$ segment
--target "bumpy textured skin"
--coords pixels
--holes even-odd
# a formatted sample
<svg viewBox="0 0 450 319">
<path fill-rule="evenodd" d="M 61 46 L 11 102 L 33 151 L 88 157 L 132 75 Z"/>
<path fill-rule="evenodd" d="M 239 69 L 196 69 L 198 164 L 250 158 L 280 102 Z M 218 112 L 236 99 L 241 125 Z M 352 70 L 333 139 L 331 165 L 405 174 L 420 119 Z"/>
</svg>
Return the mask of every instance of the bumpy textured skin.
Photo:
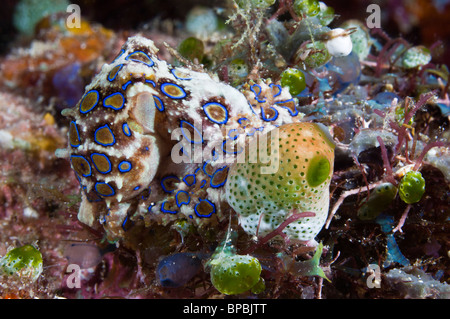
<svg viewBox="0 0 450 319">
<path fill-rule="evenodd" d="M 86 88 L 84 95 L 75 108 L 65 110 L 63 114 L 70 118 L 69 139 L 69 149 L 59 151 L 60 156 L 68 156 L 82 188 L 82 201 L 78 216 L 81 221 L 89 225 L 99 222 L 103 224 L 110 239 L 121 238 L 134 223 L 142 221 L 147 225 L 155 221 L 165 223 L 175 219 L 184 218 L 199 225 L 220 220 L 225 203 L 223 194 L 229 168 L 240 148 L 236 145 L 253 136 L 257 131 L 265 132 L 287 123 L 299 122 L 303 116 L 296 108 L 297 101 L 278 84 L 263 82 L 245 84 L 241 92 L 203 72 L 198 72 L 182 67 L 174 67 L 157 57 L 158 50 L 152 41 L 139 36 L 128 38 L 120 53 L 111 64 L 105 64 L 100 72 Z"/>
</svg>

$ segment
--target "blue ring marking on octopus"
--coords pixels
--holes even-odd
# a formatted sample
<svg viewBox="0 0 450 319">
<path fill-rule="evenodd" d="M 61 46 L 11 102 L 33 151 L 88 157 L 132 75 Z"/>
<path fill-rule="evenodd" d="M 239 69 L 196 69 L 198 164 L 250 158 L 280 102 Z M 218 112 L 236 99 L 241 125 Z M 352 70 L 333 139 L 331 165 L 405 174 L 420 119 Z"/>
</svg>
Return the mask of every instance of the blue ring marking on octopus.
<svg viewBox="0 0 450 319">
<path fill-rule="evenodd" d="M 276 84 L 272 83 L 270 84 L 269 85 L 270 88 L 271 86 L 272 90 L 275 86 L 278 90 L 278 92 L 274 95 L 272 96 L 275 97 L 276 97 L 280 95 L 282 91 L 281 85 Z"/>
<path fill-rule="evenodd" d="M 126 88 L 133 82 L 130 80 L 128 81 L 124 84 L 122 86 L 122 90 L 126 91 L 124 90 L 128 89 Z"/>
<path fill-rule="evenodd" d="M 128 214 L 123 221 L 121 226 L 124 231 L 128 231 L 125 229 L 125 225 L 128 219 Z"/>
<path fill-rule="evenodd" d="M 182 99 L 186 97 L 187 95 L 183 88 L 173 83 L 167 82 L 162 84 L 161 84 L 160 88 L 161 92 L 170 98 L 175 99 Z M 166 91 L 170 88 L 177 90 L 177 95 L 174 95 Z"/>
<path fill-rule="evenodd" d="M 145 83 L 149 83 L 153 85 L 153 87 L 156 87 L 156 84 L 153 80 L 145 79 Z"/>
<path fill-rule="evenodd" d="M 209 162 L 207 159 L 207 162 L 206 160 L 202 166 L 202 168 L 203 172 L 208 176 L 211 177 L 214 175 L 212 174 L 208 174 L 205 169 L 206 165 L 210 163 Z"/>
<path fill-rule="evenodd" d="M 161 206 L 161 212 L 165 213 L 176 214 L 179 212 L 175 211 L 165 209 L 165 204 L 168 202 L 164 201 Z"/>
<path fill-rule="evenodd" d="M 173 175 L 169 175 L 171 176 L 167 176 L 162 179 L 160 183 L 162 188 L 163 188 L 164 192 L 168 193 L 170 194 L 174 192 L 174 190 L 170 190 L 166 189 L 165 185 L 164 184 L 165 180 L 170 178 L 175 179 L 179 182 L 180 182 L 180 180 L 177 176 Z"/>
<path fill-rule="evenodd" d="M 188 193 L 188 192 L 181 190 L 177 192 L 176 197 L 176 203 L 178 207 L 181 207 L 181 205 L 186 204 L 187 206 L 190 202 L 190 197 Z M 187 201 L 179 201 L 178 197 L 180 193 L 183 193 L 187 195 L 188 196 Z"/>
<path fill-rule="evenodd" d="M 238 138 L 239 134 L 238 130 L 236 129 L 231 129 L 228 133 L 228 137 L 232 140 L 236 140 Z M 230 134 L 234 133 L 236 134 L 233 134 L 233 136 Z"/>
<path fill-rule="evenodd" d="M 114 93 L 113 93 L 108 96 L 104 98 L 103 102 L 103 106 L 107 108 L 112 108 L 110 109 L 118 110 L 122 109 L 125 103 L 125 99 L 122 93 L 118 92 Z M 116 97 L 118 94 L 121 98 L 120 106 L 117 106 L 112 104 L 107 101 L 109 99 L 114 99 L 115 95 Z"/>
<path fill-rule="evenodd" d="M 242 121 L 248 121 L 248 119 L 249 118 L 244 117 L 240 118 L 237 120 L 240 125 L 244 125 L 242 123 Z M 243 126 L 244 129 L 246 126 Z"/>
<path fill-rule="evenodd" d="M 253 127 L 254 128 L 251 128 L 252 131 L 247 133 L 247 136 L 252 136 L 256 133 L 257 129 Z"/>
<path fill-rule="evenodd" d="M 88 177 L 91 176 L 92 172 L 91 166 L 89 163 L 83 156 L 79 155 L 71 155 L 70 158 L 71 162 L 73 167 L 75 167 L 72 161 L 74 159 L 80 159 L 84 161 L 85 163 L 80 164 L 84 166 L 80 167 L 83 169 L 86 167 L 89 168 L 89 172 L 85 174 L 80 174 L 84 177 Z M 79 172 L 77 171 L 79 170 L 75 169 L 76 172 Z M 81 184 L 81 179 L 80 182 Z"/>
<path fill-rule="evenodd" d="M 129 216 L 127 215 L 124 220 L 121 226 L 122 226 L 122 228 L 125 232 L 131 227 L 135 224 L 134 223 L 131 219 L 130 221 L 128 220 Z M 127 227 L 125 227 L 127 223 L 128 221 L 131 225 Z"/>
<path fill-rule="evenodd" d="M 227 178 L 224 179 L 223 182 L 219 183 L 220 184 L 215 184 L 213 183 L 215 175 L 220 172 L 228 168 L 229 167 L 225 166 L 221 168 L 219 168 L 216 170 L 211 178 L 210 185 L 213 188 L 218 188 L 222 186 L 226 183 Z"/>
<path fill-rule="evenodd" d="M 86 197 L 89 202 L 99 202 L 104 200 L 96 193 L 97 192 L 92 191 L 88 193 L 86 187 L 84 186 L 83 190 L 86 196 Z"/>
<path fill-rule="evenodd" d="M 206 180 L 202 180 L 202 183 L 200 189 L 201 189 L 206 185 L 207 181 Z"/>
<path fill-rule="evenodd" d="M 131 135 L 131 130 L 128 124 L 127 123 L 123 123 L 122 128 L 123 133 L 127 136 L 130 137 Z"/>
<path fill-rule="evenodd" d="M 72 144 L 72 143 L 71 139 L 69 139 L 71 147 L 79 147 L 81 145 L 81 141 L 78 129 L 76 122 L 77 121 L 72 121 L 71 120 L 70 125 L 73 125 L 74 128 L 77 136 L 78 144 Z"/>
<path fill-rule="evenodd" d="M 116 57 L 111 63 L 111 64 L 118 60 L 125 52 L 124 48 L 123 50 L 122 48 L 119 53 Z"/>
<path fill-rule="evenodd" d="M 183 80 L 190 80 L 193 78 L 184 78 L 177 75 L 176 72 L 180 70 L 174 69 L 172 69 L 170 70 L 172 74 L 173 74 L 176 79 Z"/>
<path fill-rule="evenodd" d="M 97 105 L 100 98 L 100 95 L 98 91 L 96 90 L 89 90 L 84 96 L 80 103 L 79 109 L 80 111 L 80 113 L 84 114 L 88 113 L 93 109 L 94 109 L 96 105 Z M 92 103 L 92 105 L 89 109 L 85 110 L 82 109 L 83 103 L 86 97 L 91 93 L 95 93 L 96 95 L 96 99 L 95 103 Z"/>
<path fill-rule="evenodd" d="M 223 105 L 219 103 L 215 102 L 210 102 L 203 105 L 203 109 L 208 119 L 215 123 L 220 124 L 226 124 L 228 120 L 228 112 L 227 108 Z M 218 120 L 212 117 L 208 109 L 210 107 L 215 107 L 213 106 L 217 106 L 222 109 L 224 117 L 223 120 Z"/>
<path fill-rule="evenodd" d="M 140 186 L 136 186 L 133 190 L 135 191 L 140 189 L 142 187 Z"/>
<path fill-rule="evenodd" d="M 223 141 L 222 146 L 222 151 L 227 154 L 238 154 L 242 153 L 244 149 L 242 148 L 244 147 L 240 146 L 240 150 L 233 151 L 229 151 L 225 149 L 227 148 L 225 144 L 228 142 L 226 141 L 233 141 L 229 139 L 227 139 Z M 246 134 L 249 136 L 251 135 Z"/>
<path fill-rule="evenodd" d="M 120 64 L 118 65 L 111 69 L 111 70 L 107 77 L 108 81 L 113 82 L 122 68 L 123 68 L 124 64 Z M 111 73 L 115 68 L 119 67 L 114 73 L 113 77 L 111 77 Z"/>
<path fill-rule="evenodd" d="M 254 96 L 259 96 L 259 94 L 260 94 L 262 90 L 260 85 L 256 84 L 253 84 L 250 88 L 250 90 L 256 95 Z M 258 92 L 256 92 L 255 87 L 258 89 Z"/>
<path fill-rule="evenodd" d="M 266 118 L 265 111 L 264 113 L 264 109 L 265 108 L 261 107 L 261 117 L 263 120 L 268 122 L 276 120 L 278 116 L 279 115 L 278 110 L 274 109 L 276 108 L 270 107 L 268 108 L 272 109 L 275 113 L 272 118 Z"/>
<path fill-rule="evenodd" d="M 94 153 L 91 154 L 90 157 L 94 165 L 98 172 L 99 172 L 102 174 L 106 174 L 110 173 L 112 169 L 112 165 L 111 162 L 108 157 L 104 154 L 94 152 Z M 100 169 L 96 163 L 95 159 L 94 161 L 94 156 L 100 156 L 107 160 L 108 166 L 109 167 L 105 170 Z"/>
<path fill-rule="evenodd" d="M 125 59 L 126 60 L 130 60 L 130 61 L 142 63 L 150 67 L 152 67 L 154 64 L 154 62 L 145 52 L 138 50 L 129 54 Z M 130 58 L 133 54 L 137 54 L 138 53 L 142 54 L 150 61 L 147 63 L 141 60 Z"/>
<path fill-rule="evenodd" d="M 215 204 L 210 201 L 207 199 L 200 199 L 199 197 L 199 203 L 195 205 L 194 210 L 196 215 L 201 218 L 208 218 L 212 216 L 216 211 Z M 212 208 L 212 212 L 207 215 L 203 215 L 198 212 L 197 207 L 204 201 L 206 201 Z"/>
<path fill-rule="evenodd" d="M 106 124 L 102 126 L 97 128 L 94 133 L 94 141 L 99 144 L 103 146 L 110 146 L 114 145 L 116 141 L 114 135 L 112 131 L 109 127 L 108 124 Z M 97 135 L 98 131 L 103 129 L 108 129 L 109 133 L 111 136 L 113 141 L 110 143 L 103 143 L 98 140 Z"/>
<path fill-rule="evenodd" d="M 96 182 L 94 186 L 95 189 L 98 194 L 105 197 L 109 197 L 115 195 L 115 191 L 114 190 L 108 183 L 104 182 Z M 110 193 L 103 193 L 99 191 L 98 187 L 101 186 L 105 186 L 109 187 Z"/>
<path fill-rule="evenodd" d="M 248 104 L 253 114 L 258 115 L 255 111 L 251 103 L 249 101 Z"/>
<path fill-rule="evenodd" d="M 191 186 L 195 184 L 196 182 L 196 178 L 195 174 L 190 174 L 186 175 L 184 178 L 183 176 L 183 181 L 187 186 Z M 193 182 L 191 183 L 189 183 L 188 184 L 187 179 L 190 175 L 191 176 L 193 177 Z"/>
<path fill-rule="evenodd" d="M 287 109 L 291 116 L 297 116 L 299 112 L 297 108 L 295 108 L 295 112 L 292 112 L 291 108 L 281 105 L 277 105 L 280 104 L 289 102 L 293 102 L 295 103 L 294 99 L 288 99 L 290 100 L 281 101 L 273 103 L 276 104 L 276 105 L 281 107 Z"/>
<path fill-rule="evenodd" d="M 201 133 L 195 126 L 188 122 L 181 119 L 180 124 L 181 131 L 183 135 L 190 143 L 195 144 L 201 144 L 204 142 L 203 137 Z M 198 133 L 198 134 L 201 138 L 201 142 L 199 141 L 195 141 L 188 138 L 184 131 L 183 123 L 184 124 L 186 124 L 194 129 L 194 131 Z"/>
<path fill-rule="evenodd" d="M 217 149 L 213 149 L 212 152 L 212 160 L 215 161 L 219 158 L 219 153 L 215 150 Z"/>
<path fill-rule="evenodd" d="M 257 84 L 255 84 L 251 86 L 250 89 L 255 95 L 255 100 L 260 103 L 262 103 L 266 102 L 266 99 L 264 98 L 261 100 L 259 97 L 262 91 L 261 87 Z M 254 88 L 255 87 L 257 87 L 259 92 L 256 92 Z"/>
<path fill-rule="evenodd" d="M 120 162 L 118 166 L 118 170 L 122 173 L 128 172 L 132 169 L 132 165 L 131 162 L 127 161 L 124 161 Z"/>
<path fill-rule="evenodd" d="M 154 95 L 153 97 L 155 101 L 155 105 L 158 110 L 162 112 L 165 109 L 163 101 L 158 97 Z"/>
</svg>

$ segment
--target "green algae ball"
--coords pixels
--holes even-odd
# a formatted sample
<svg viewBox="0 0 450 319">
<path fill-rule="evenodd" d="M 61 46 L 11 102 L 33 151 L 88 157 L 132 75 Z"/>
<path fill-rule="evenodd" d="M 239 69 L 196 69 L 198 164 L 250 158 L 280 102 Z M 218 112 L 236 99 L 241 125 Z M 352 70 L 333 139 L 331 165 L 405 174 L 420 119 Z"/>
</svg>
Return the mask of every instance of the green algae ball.
<svg viewBox="0 0 450 319">
<path fill-rule="evenodd" d="M 310 43 L 306 45 L 306 49 L 311 49 L 311 51 L 305 59 L 304 62 L 307 67 L 312 68 L 317 68 L 324 65 L 329 61 L 330 61 L 332 57 L 326 48 L 324 43 L 322 42 L 318 42 L 314 43 Z"/>
<path fill-rule="evenodd" d="M 29 278 L 35 281 L 39 277 L 42 272 L 43 266 L 43 261 L 42 256 L 39 250 L 32 245 L 26 245 L 24 246 L 15 248 L 9 251 L 5 256 L 0 259 L 0 268 L 8 275 L 12 275 L 16 274 L 23 278 Z"/>
<path fill-rule="evenodd" d="M 199 62 L 201 62 L 203 58 L 204 54 L 204 45 L 202 41 L 194 37 L 189 37 L 181 42 L 178 47 L 178 50 L 181 55 L 186 58 L 192 61 L 197 58 Z"/>
<path fill-rule="evenodd" d="M 281 76 L 281 83 L 282 87 L 288 87 L 289 91 L 291 95 L 295 96 L 301 93 L 306 87 L 305 75 L 300 70 L 292 68 L 291 68 L 284 70 Z"/>
<path fill-rule="evenodd" d="M 247 76 L 249 72 L 248 67 L 245 61 L 241 59 L 238 58 L 231 61 L 228 66 L 228 74 L 232 81 L 233 86 L 238 84 L 244 80 Z"/>
<path fill-rule="evenodd" d="M 413 68 L 428 64 L 431 60 L 432 58 L 430 50 L 424 46 L 416 46 L 407 50 L 405 54 L 403 55 L 402 59 L 402 63 L 403 67 L 408 68 Z"/>
<path fill-rule="evenodd" d="M 361 206 L 358 211 L 357 215 L 359 219 L 364 220 L 374 220 L 381 212 L 389 207 L 397 194 L 397 187 L 390 183 L 383 183 L 378 185 L 370 195 L 369 199 L 364 199 Z"/>
<path fill-rule="evenodd" d="M 295 0 L 293 6 L 294 12 L 298 15 L 305 15 L 310 17 L 314 17 L 320 13 L 320 6 L 319 1 L 315 0 Z"/>
<path fill-rule="evenodd" d="M 211 271 L 211 281 L 215 288 L 220 292 L 227 295 L 241 294 L 251 289 L 260 282 L 261 266 L 258 259 L 249 255 L 234 255 L 230 256 L 226 255 L 220 255 L 211 262 L 212 266 Z"/>
<path fill-rule="evenodd" d="M 423 195 L 425 191 L 425 181 L 421 173 L 416 171 L 409 171 L 404 175 L 400 181 L 399 186 L 399 193 L 400 197 L 405 203 L 410 204 L 414 203 L 419 202 Z"/>
</svg>

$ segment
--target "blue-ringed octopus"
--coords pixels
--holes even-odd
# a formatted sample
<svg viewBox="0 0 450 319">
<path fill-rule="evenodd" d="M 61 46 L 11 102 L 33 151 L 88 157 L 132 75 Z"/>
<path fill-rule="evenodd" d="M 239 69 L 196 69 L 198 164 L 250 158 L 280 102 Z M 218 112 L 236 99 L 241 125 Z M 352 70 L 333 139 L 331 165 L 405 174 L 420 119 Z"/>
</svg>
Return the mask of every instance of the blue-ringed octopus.
<svg viewBox="0 0 450 319">
<path fill-rule="evenodd" d="M 57 151 L 59 156 L 68 157 L 81 186 L 82 201 L 78 213 L 79 220 L 91 226 L 98 222 L 104 225 L 109 239 L 114 240 L 121 239 L 132 225 L 141 219 L 147 226 L 155 221 L 162 224 L 181 218 L 191 221 L 198 226 L 214 223 L 224 218 L 224 209 L 228 204 L 224 195 L 224 188 L 231 164 L 242 149 L 240 143 L 260 132 L 266 132 L 285 124 L 300 122 L 303 116 L 298 109 L 298 101 L 290 95 L 289 90 L 270 80 L 250 81 L 238 89 L 219 81 L 215 75 L 194 70 L 188 67 L 175 67 L 158 58 L 158 49 L 151 40 L 140 36 L 135 36 L 128 39 L 115 59 L 109 64 L 105 64 L 87 87 L 83 96 L 76 106 L 63 111 L 63 115 L 70 119 L 68 136 L 69 144 L 67 149 Z"/>
</svg>

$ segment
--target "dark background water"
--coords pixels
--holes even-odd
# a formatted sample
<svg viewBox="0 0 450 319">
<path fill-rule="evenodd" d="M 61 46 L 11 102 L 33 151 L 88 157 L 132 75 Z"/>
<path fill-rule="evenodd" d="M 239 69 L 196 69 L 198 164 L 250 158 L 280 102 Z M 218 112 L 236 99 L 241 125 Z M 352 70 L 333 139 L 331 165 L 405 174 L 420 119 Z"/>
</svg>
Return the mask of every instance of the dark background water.
<svg viewBox="0 0 450 319">
<path fill-rule="evenodd" d="M 367 6 L 374 3 L 379 5 L 381 9 L 381 28 L 392 37 L 401 36 L 413 44 L 421 44 L 429 46 L 439 40 L 443 42 L 442 56 L 435 58 L 434 62 L 450 64 L 450 27 L 448 23 L 450 16 L 450 0 L 444 0 L 344 0 L 326 0 L 325 3 L 335 9 L 335 13 L 340 15 L 330 26 L 338 26 L 347 19 L 358 19 L 364 22 L 371 13 L 367 13 Z M 225 0 L 145 0 L 141 1 L 119 0 L 77 0 L 71 2 L 80 5 L 82 14 L 87 19 L 101 23 L 106 27 L 114 30 L 133 29 L 139 29 L 142 25 L 156 17 L 163 19 L 176 19 L 183 21 L 188 11 L 196 5 L 213 6 L 224 6 Z M 7 51 L 11 42 L 16 38 L 17 32 L 13 25 L 13 15 L 14 9 L 19 0 L 3 0 L 0 15 L 0 54 Z"/>
</svg>

